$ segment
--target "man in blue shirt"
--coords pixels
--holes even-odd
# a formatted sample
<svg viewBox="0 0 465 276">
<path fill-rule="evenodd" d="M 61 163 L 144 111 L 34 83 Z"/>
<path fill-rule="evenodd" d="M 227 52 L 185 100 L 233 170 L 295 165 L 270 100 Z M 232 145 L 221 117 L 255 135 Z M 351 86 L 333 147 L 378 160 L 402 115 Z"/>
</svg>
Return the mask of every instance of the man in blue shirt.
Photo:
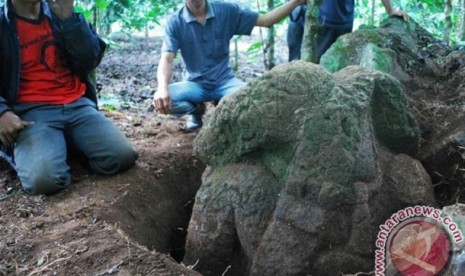
<svg viewBox="0 0 465 276">
<path fill-rule="evenodd" d="M 318 62 L 327 49 L 335 42 L 338 37 L 344 34 L 352 32 L 354 17 L 354 0 L 324 0 L 320 6 L 319 23 L 321 24 L 321 28 L 318 34 L 317 51 Z M 306 5 L 301 5 L 293 10 L 290 16 L 287 35 L 287 40 L 289 51 L 289 61 L 301 59 L 301 47 L 303 36 L 305 21 Z M 385 9 L 389 16 L 399 16 L 408 22 L 408 16 L 405 12 L 398 10 L 393 10 L 391 0 L 381 0 Z"/>
<path fill-rule="evenodd" d="M 165 29 L 165 34 L 161 56 L 157 71 L 158 89 L 154 96 L 153 104 L 162 114 L 172 114 L 177 116 L 190 115 L 186 123 L 186 130 L 190 131 L 200 128 L 202 124 L 202 117 L 205 110 L 205 101 L 219 101 L 222 97 L 235 91 L 246 84 L 233 75 L 229 59 L 229 45 L 231 38 L 235 35 L 250 35 L 254 26 L 269 27 L 278 22 L 286 16 L 296 7 L 306 2 L 306 0 L 292 0 L 281 6 L 265 14 L 261 14 L 247 9 L 241 9 L 238 5 L 225 2 L 210 2 L 206 0 L 185 0 L 185 5 L 170 18 Z M 174 57 L 179 49 L 185 64 L 184 81 L 170 84 Z"/>
</svg>

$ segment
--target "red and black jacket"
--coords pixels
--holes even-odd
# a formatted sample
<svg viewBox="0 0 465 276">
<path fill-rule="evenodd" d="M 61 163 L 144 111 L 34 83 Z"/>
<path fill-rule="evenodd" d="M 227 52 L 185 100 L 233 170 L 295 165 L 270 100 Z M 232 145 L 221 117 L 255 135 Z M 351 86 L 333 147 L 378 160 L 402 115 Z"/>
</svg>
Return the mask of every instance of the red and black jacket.
<svg viewBox="0 0 465 276">
<path fill-rule="evenodd" d="M 84 95 L 97 103 L 97 99 L 95 87 L 90 78 L 90 74 L 99 64 L 103 56 L 106 46 L 102 39 L 97 35 L 91 27 L 85 20 L 82 14 L 75 13 L 70 19 L 62 22 L 52 13 L 47 3 L 43 0 L 41 11 L 51 22 L 53 34 L 61 51 L 63 52 L 67 67 L 80 78 L 86 84 L 87 89 Z M 8 0 L 6 4 L 0 9 L 0 116 L 11 108 L 17 101 L 19 91 L 20 69 L 21 59 L 19 45 L 19 40 L 16 29 L 15 17 L 12 13 L 11 6 L 11 0 Z"/>
</svg>

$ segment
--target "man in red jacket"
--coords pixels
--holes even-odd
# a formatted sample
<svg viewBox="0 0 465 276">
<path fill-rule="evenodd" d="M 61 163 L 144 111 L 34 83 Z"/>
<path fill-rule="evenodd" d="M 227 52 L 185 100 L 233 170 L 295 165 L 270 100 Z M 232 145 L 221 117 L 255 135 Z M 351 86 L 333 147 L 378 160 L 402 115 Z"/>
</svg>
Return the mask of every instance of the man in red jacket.
<svg viewBox="0 0 465 276">
<path fill-rule="evenodd" d="M 137 158 L 137 154 L 120 130 L 97 110 L 96 92 L 88 74 L 101 62 L 105 48 L 105 44 L 88 25 L 82 15 L 74 12 L 74 0 L 52 0 L 48 3 L 40 0 L 8 0 L 0 11 L 0 140 L 3 145 L 13 146 L 17 172 L 24 188 L 29 194 L 50 194 L 68 186 L 71 181 L 67 161 L 67 146 L 73 146 L 87 157 L 91 168 L 97 173 L 106 174 L 114 174 L 131 166 Z"/>
</svg>

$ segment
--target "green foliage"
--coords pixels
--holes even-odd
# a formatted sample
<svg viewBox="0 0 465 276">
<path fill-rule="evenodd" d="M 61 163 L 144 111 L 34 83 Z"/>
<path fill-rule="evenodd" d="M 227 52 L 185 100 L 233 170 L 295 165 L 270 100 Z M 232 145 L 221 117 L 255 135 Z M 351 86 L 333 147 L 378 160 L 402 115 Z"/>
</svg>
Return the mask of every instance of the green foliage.
<svg viewBox="0 0 465 276">
<path fill-rule="evenodd" d="M 95 0 L 95 4 L 96 8 L 100 10 L 104 10 L 109 7 L 111 2 L 108 0 Z"/>
<path fill-rule="evenodd" d="M 110 111 L 114 110 L 121 109 L 121 102 L 118 97 L 114 94 L 108 93 L 110 94 L 107 94 L 103 97 L 99 98 L 99 108 L 105 110 Z"/>
<path fill-rule="evenodd" d="M 140 0 L 129 0 L 129 7 L 125 9 L 123 13 L 120 14 L 120 18 L 125 28 L 141 30 L 147 27 L 151 28 L 155 25 L 160 25 L 160 18 L 171 12 L 176 6 L 176 1 L 160 0 L 156 1 L 154 0 L 150 1 Z"/>
<path fill-rule="evenodd" d="M 111 30 L 110 28 L 113 23 L 118 23 L 122 25 L 122 27 L 128 31 L 134 30 L 141 30 L 155 26 L 160 24 L 160 19 L 172 11 L 184 1 L 178 0 L 174 1 L 170 0 L 152 0 L 148 1 L 142 0 L 118 0 L 114 1 L 108 0 L 78 0 L 75 2 L 76 6 L 76 11 L 81 12 L 85 15 L 85 17 L 96 25 L 99 31 L 108 34 Z"/>
<path fill-rule="evenodd" d="M 261 42 L 256 42 L 249 46 L 249 49 L 248 47 L 247 52 L 253 52 L 261 49 L 264 45 L 263 44 L 265 43 Z"/>
<path fill-rule="evenodd" d="M 83 13 L 87 19 L 94 23 L 100 30 L 108 29 L 111 24 L 118 22 L 128 31 L 135 29 L 140 30 L 147 28 L 152 28 L 162 23 L 161 19 L 171 12 L 173 12 L 184 3 L 184 0 L 75 0 L 76 10 Z M 444 23 L 445 17 L 444 13 L 445 5 L 445 0 L 392 0 L 393 6 L 401 9 L 407 12 L 411 18 L 417 22 L 439 39 L 442 39 L 445 25 Z M 380 21 L 387 17 L 380 0 L 358 0 L 356 2 L 356 22 L 355 27 L 362 25 L 371 25 L 370 20 L 372 16 L 372 5 L 374 1 L 375 7 L 373 19 L 376 27 Z M 452 16 L 453 30 L 451 30 L 451 38 L 452 44 L 463 44 L 464 42 L 459 40 L 460 35 L 458 33 L 462 18 L 461 2 L 465 0 L 452 0 L 453 6 Z M 261 13 L 266 13 L 268 0 L 214 0 L 217 1 L 224 1 L 237 3 L 242 7 L 258 11 Z M 274 0 L 274 6 L 279 6 L 287 2 L 287 0 Z M 279 24 L 285 25 L 286 19 Z M 1 5 L 6 0 L 0 0 Z"/>
<path fill-rule="evenodd" d="M 153 27 L 161 24 L 161 18 L 174 11 L 184 3 L 184 0 L 75 0 L 76 11 L 83 13 L 87 19 L 94 23 L 100 30 L 108 29 L 112 23 L 118 22 L 128 31 L 135 29 L 140 30 Z M 442 39 L 445 25 L 444 23 L 445 17 L 444 13 L 445 5 L 445 0 L 393 0 L 393 6 L 406 11 L 410 17 L 438 38 Z M 381 20 L 387 17 L 380 0 L 358 0 L 356 3 L 356 27 L 360 25 L 370 25 L 370 19 L 372 15 L 372 7 L 373 1 L 375 1 L 374 25 L 378 25 Z M 453 30 L 451 30 L 451 38 L 452 44 L 463 44 L 464 42 L 459 40 L 460 35 L 456 32 L 461 29 L 456 27 L 461 23 L 463 15 L 461 9 L 461 0 L 453 0 L 452 2 L 454 7 L 452 13 Z M 218 1 L 225 1 L 237 3 L 242 7 L 262 12 L 263 13 L 267 11 L 267 4 L 268 0 L 256 0 L 252 1 L 242 0 L 215 0 Z M 277 7 L 283 4 L 288 0 L 275 0 L 273 4 Z M 4 4 L 5 0 L 0 0 L 0 4 Z M 280 23 L 285 25 L 285 21 Z"/>
<path fill-rule="evenodd" d="M 394 8 L 406 11 L 411 18 L 436 37 L 441 40 L 443 39 L 445 24 L 445 0 L 394 0 L 392 1 Z M 379 25 L 379 22 L 388 16 L 386 13 L 384 8 L 379 0 L 361 0 L 356 2 L 356 25 L 369 25 L 369 21 L 372 11 L 371 9 L 372 1 L 375 1 L 375 26 Z M 460 5 L 462 0 L 452 0 L 453 5 L 452 18 L 453 27 L 451 31 L 451 44 L 454 45 L 463 44 L 464 42 L 460 41 L 457 27 L 462 19 L 460 17 L 462 13 Z"/>
</svg>

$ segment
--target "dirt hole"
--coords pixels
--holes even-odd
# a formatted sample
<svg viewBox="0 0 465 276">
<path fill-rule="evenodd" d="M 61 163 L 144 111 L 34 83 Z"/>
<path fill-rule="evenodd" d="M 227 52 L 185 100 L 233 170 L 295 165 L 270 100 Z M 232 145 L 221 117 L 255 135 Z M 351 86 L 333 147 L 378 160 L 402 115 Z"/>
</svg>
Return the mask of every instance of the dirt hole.
<svg viewBox="0 0 465 276">
<path fill-rule="evenodd" d="M 205 169 L 204 165 L 194 157 L 173 159 L 171 165 L 163 169 L 154 170 L 154 175 L 138 181 L 139 177 L 135 177 L 128 192 L 114 203 L 111 208 L 104 210 L 101 214 L 103 220 L 117 222 L 119 227 L 128 237 L 151 250 L 169 254 L 174 259 L 179 262 L 183 260 L 188 225 L 191 215 L 196 193 L 201 184 L 201 176 Z"/>
</svg>

